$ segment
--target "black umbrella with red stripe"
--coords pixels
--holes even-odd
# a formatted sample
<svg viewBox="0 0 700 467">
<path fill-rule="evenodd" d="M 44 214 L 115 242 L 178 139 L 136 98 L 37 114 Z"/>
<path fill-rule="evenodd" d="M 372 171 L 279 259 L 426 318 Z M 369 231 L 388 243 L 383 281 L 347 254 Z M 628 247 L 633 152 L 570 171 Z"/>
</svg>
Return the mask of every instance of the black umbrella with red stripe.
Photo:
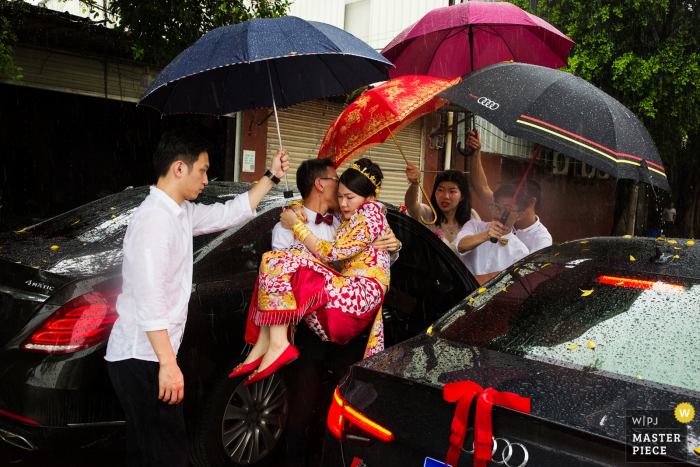
<svg viewBox="0 0 700 467">
<path fill-rule="evenodd" d="M 637 117 L 621 103 L 576 75 L 538 66 L 520 63 L 501 63 L 482 68 L 464 76 L 462 81 L 439 95 L 492 123 L 508 135 L 520 137 L 540 144 L 593 166 L 613 177 L 639 180 L 671 192 L 660 156 L 648 131 Z"/>
</svg>

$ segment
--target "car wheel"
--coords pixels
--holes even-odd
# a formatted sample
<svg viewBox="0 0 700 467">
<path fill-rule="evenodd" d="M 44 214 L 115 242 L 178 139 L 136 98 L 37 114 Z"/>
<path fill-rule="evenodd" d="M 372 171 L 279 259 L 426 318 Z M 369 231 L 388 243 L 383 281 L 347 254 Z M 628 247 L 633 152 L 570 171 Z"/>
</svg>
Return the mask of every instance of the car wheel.
<svg viewBox="0 0 700 467">
<path fill-rule="evenodd" d="M 226 380 L 216 386 L 211 393 L 201 413 L 199 426 L 193 440 L 191 456 L 194 463 L 201 467 L 227 467 L 243 465 L 252 465 L 257 466 L 274 465 L 279 451 L 284 449 L 283 434 L 289 410 L 289 392 L 280 371 L 267 378 L 249 386 L 244 386 L 245 377 Z"/>
</svg>

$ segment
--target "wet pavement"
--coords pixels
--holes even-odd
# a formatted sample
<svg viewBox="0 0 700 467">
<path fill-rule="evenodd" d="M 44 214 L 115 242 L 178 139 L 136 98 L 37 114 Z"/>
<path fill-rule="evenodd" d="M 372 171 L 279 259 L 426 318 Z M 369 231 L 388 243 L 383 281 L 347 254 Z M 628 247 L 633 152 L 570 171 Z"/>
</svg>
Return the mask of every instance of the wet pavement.
<svg viewBox="0 0 700 467">
<path fill-rule="evenodd" d="M 70 451 L 52 452 L 48 451 L 32 452 L 20 449 L 6 443 L 0 441 L 0 466 L 27 467 L 85 467 L 99 465 L 102 467 L 123 467 L 125 459 L 125 452 L 99 452 L 78 450 Z"/>
</svg>

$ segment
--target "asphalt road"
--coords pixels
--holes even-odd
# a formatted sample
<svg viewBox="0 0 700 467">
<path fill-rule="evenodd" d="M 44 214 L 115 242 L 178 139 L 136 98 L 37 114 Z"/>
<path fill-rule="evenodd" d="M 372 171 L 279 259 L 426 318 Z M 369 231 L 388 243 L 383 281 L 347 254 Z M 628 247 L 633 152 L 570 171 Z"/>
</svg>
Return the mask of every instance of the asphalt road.
<svg viewBox="0 0 700 467">
<path fill-rule="evenodd" d="M 101 467 L 124 467 L 124 452 L 92 452 L 79 450 L 69 451 L 51 452 L 47 451 L 41 452 L 32 452 L 20 449 L 6 443 L 0 441 L 0 466 L 27 467 L 93 467 L 98 464 Z"/>
</svg>

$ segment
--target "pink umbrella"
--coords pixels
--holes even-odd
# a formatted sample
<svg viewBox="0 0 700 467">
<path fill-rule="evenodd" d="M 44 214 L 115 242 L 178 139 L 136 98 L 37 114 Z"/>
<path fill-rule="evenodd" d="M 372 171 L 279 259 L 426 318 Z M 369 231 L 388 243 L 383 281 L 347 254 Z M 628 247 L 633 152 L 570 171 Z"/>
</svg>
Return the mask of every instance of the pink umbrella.
<svg viewBox="0 0 700 467">
<path fill-rule="evenodd" d="M 534 64 L 551 68 L 559 68 L 567 65 L 568 53 L 574 42 L 551 25 L 538 17 L 524 11 L 511 3 L 470 1 L 462 4 L 432 10 L 417 22 L 405 29 L 385 47 L 381 54 L 396 65 L 390 72 L 391 78 L 410 74 L 449 78 L 461 76 L 484 66 L 506 61 Z"/>
</svg>

